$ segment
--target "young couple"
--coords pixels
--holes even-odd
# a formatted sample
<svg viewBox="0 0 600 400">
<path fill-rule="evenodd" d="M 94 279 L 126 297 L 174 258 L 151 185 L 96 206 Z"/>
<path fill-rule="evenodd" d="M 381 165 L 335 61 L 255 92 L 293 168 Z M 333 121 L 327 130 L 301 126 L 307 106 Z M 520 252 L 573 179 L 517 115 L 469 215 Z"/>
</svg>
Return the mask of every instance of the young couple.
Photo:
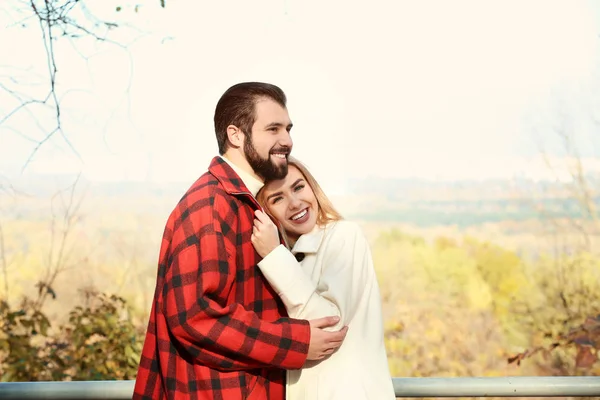
<svg viewBox="0 0 600 400">
<path fill-rule="evenodd" d="M 156 289 L 134 391 L 133 399 L 274 399 L 325 399 L 382 400 L 395 398 L 383 340 L 383 327 L 379 289 L 367 240 L 356 224 L 343 220 L 307 169 L 292 157 L 291 121 L 286 106 L 286 96 L 279 87 L 266 83 L 251 82 L 234 85 L 224 93 L 216 106 L 214 122 L 220 156 L 213 158 L 208 170 L 184 194 L 167 221 L 160 251 Z"/>
</svg>

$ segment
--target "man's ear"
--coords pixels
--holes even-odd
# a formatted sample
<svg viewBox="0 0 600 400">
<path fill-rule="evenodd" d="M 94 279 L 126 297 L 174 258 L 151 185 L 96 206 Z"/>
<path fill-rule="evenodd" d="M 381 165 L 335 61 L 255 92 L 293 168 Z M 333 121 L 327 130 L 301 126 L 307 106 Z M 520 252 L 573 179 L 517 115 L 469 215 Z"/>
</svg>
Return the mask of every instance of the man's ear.
<svg viewBox="0 0 600 400">
<path fill-rule="evenodd" d="M 237 126 L 233 125 L 229 125 L 227 128 L 227 137 L 230 145 L 235 148 L 240 148 L 243 146 L 245 137 L 244 133 Z"/>
</svg>

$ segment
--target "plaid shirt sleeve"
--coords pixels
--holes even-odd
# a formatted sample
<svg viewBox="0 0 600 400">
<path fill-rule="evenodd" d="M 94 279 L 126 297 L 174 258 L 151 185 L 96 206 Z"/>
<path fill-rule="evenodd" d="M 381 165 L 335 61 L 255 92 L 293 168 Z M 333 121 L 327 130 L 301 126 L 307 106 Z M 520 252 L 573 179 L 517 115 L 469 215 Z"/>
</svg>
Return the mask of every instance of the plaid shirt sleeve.
<svg viewBox="0 0 600 400">
<path fill-rule="evenodd" d="M 261 367 L 277 367 L 285 369 L 297 369 L 303 366 L 307 357 L 310 332 L 308 321 L 284 317 L 272 322 L 262 321 L 256 313 L 245 309 L 242 305 L 228 298 L 234 281 L 242 279 L 245 287 L 255 286 L 247 279 L 262 279 L 256 276 L 250 278 L 235 276 L 240 273 L 236 267 L 236 254 L 239 237 L 250 236 L 252 220 L 244 230 L 231 235 L 237 215 L 224 197 L 215 196 L 213 205 L 182 203 L 178 208 L 179 214 L 172 227 L 169 256 L 162 260 L 164 275 L 162 312 L 173 337 L 191 357 L 206 366 L 225 371 L 240 370 Z"/>
</svg>

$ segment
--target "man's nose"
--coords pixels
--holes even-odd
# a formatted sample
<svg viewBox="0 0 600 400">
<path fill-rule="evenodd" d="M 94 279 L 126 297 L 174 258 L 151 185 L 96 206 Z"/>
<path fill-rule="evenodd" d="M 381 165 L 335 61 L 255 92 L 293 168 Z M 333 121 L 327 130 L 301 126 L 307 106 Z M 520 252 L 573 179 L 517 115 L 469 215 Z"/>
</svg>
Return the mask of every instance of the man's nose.
<svg viewBox="0 0 600 400">
<path fill-rule="evenodd" d="M 285 131 L 279 141 L 279 144 L 282 146 L 286 146 L 290 148 L 292 148 L 293 144 L 293 141 L 289 132 Z"/>
</svg>

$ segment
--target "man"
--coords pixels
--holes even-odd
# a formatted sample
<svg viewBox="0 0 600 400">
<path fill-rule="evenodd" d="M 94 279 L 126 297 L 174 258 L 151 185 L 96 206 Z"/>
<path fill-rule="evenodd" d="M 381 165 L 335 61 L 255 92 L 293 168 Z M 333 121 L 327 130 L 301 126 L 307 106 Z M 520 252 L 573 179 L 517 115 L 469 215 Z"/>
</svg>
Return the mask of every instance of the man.
<svg viewBox="0 0 600 400">
<path fill-rule="evenodd" d="M 220 156 L 213 158 L 208 170 L 188 190 L 169 217 L 164 233 L 160 253 L 156 289 L 134 391 L 133 399 L 266 399 L 283 400 L 285 396 L 285 369 L 300 369 L 307 360 L 321 360 L 340 346 L 348 328 L 333 333 L 321 329 L 334 325 L 339 319 L 331 317 L 310 321 L 289 318 L 282 303 L 256 266 L 260 259 L 251 242 L 254 213 L 260 207 L 254 197 L 266 179 L 285 177 L 287 173 L 287 158 L 292 148 L 290 133 L 292 126 L 286 107 L 286 96 L 278 87 L 264 83 L 251 82 L 234 85 L 223 94 L 216 107 L 214 121 Z"/>
</svg>

